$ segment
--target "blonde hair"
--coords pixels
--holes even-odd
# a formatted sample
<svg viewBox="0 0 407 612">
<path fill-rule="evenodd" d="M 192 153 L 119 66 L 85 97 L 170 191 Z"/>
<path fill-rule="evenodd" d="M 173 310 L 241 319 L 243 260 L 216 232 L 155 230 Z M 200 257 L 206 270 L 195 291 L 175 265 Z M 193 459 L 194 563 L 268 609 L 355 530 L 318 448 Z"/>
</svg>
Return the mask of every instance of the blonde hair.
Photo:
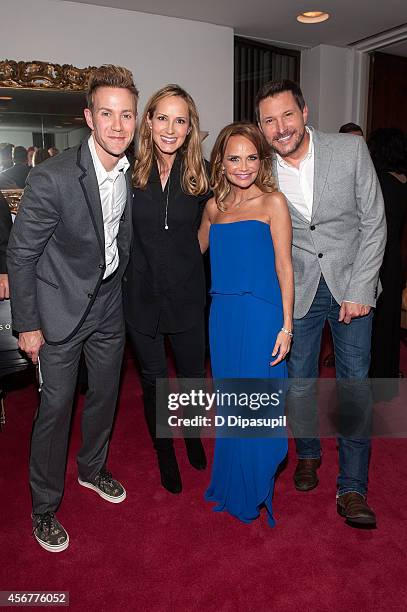
<svg viewBox="0 0 407 612">
<path fill-rule="evenodd" d="M 249 140 L 255 147 L 260 159 L 260 166 L 258 174 L 255 181 L 255 185 L 264 193 L 268 193 L 276 191 L 276 183 L 272 173 L 272 164 L 270 156 L 270 148 L 263 134 L 255 124 L 248 122 L 235 122 L 228 125 L 222 129 L 217 138 L 211 154 L 211 189 L 213 190 L 216 203 L 219 210 L 224 212 L 226 209 L 224 202 L 231 189 L 230 184 L 223 171 L 223 161 L 228 141 L 233 136 L 242 136 Z"/>
<path fill-rule="evenodd" d="M 145 189 L 155 160 L 160 159 L 160 155 L 153 140 L 151 130 L 147 120 L 152 119 L 158 103 L 163 99 L 170 96 L 179 96 L 185 101 L 188 107 L 190 129 L 180 150 L 183 164 L 181 183 L 184 192 L 193 195 L 200 195 L 206 193 L 209 188 L 209 182 L 206 173 L 205 163 L 202 153 L 199 126 L 199 117 L 193 98 L 177 84 L 168 84 L 151 96 L 147 103 L 140 123 L 138 145 L 138 149 L 133 174 L 133 182 L 135 187 Z"/>
</svg>

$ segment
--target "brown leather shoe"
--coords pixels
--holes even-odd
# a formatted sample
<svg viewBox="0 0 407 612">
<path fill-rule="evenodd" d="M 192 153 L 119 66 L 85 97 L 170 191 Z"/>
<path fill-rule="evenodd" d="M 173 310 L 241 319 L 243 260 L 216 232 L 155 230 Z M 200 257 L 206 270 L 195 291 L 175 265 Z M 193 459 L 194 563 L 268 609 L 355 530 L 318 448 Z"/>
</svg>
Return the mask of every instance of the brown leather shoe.
<svg viewBox="0 0 407 612">
<path fill-rule="evenodd" d="M 349 492 L 342 495 L 337 498 L 337 510 L 340 515 L 346 518 L 348 522 L 363 525 L 376 525 L 376 518 L 375 514 L 368 504 L 365 498 L 360 494 L 356 492 Z"/>
<path fill-rule="evenodd" d="M 297 465 L 294 475 L 294 479 L 295 487 L 298 491 L 308 491 L 313 489 L 317 486 L 319 481 L 317 475 L 317 470 L 321 464 L 321 458 L 316 459 L 299 459 Z"/>
</svg>

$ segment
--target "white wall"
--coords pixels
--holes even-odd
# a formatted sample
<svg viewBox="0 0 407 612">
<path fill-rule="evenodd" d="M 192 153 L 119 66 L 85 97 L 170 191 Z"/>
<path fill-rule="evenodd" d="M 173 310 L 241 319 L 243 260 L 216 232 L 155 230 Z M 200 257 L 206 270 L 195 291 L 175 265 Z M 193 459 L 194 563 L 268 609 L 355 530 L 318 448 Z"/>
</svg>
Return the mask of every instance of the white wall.
<svg viewBox="0 0 407 612">
<path fill-rule="evenodd" d="M 308 118 L 308 124 L 320 130 L 319 111 L 320 83 L 320 59 L 321 51 L 320 47 L 315 47 L 301 52 L 300 79 L 301 88 L 309 111 Z"/>
<path fill-rule="evenodd" d="M 140 111 L 152 93 L 165 84 L 175 82 L 186 88 L 196 101 L 201 119 L 201 129 L 209 131 L 209 135 L 204 144 L 205 152 L 209 152 L 220 129 L 233 119 L 233 29 L 204 23 L 95 6 L 49 0 L 1 0 L 1 26 L 0 49 L 1 59 L 37 60 L 72 64 L 79 67 L 109 63 L 124 65 L 132 71 L 141 94 Z"/>
<path fill-rule="evenodd" d="M 0 142 L 15 144 L 17 146 L 22 146 L 26 147 L 32 146 L 33 142 L 32 135 L 32 130 L 12 129 L 0 129 Z"/>
<path fill-rule="evenodd" d="M 0 127 L 0 142 L 5 142 L 20 146 L 29 147 L 33 145 L 33 141 L 32 132 L 41 132 L 41 126 L 39 125 L 37 129 L 29 128 L 24 129 L 20 128 L 16 128 L 4 129 Z M 64 132 L 59 130 L 45 129 L 46 133 L 55 133 L 55 146 L 61 151 L 66 148 L 74 146 L 80 143 L 81 141 L 89 132 L 88 127 L 84 128 L 79 128 Z"/>
<path fill-rule="evenodd" d="M 367 55 L 353 49 L 324 45 L 319 46 L 303 51 L 301 55 L 301 85 L 309 110 L 309 124 L 325 132 L 337 132 L 340 126 L 351 121 L 360 125 L 364 130 L 366 126 L 366 110 L 368 75 L 368 60 Z"/>
<path fill-rule="evenodd" d="M 82 128 L 77 128 L 79 129 L 69 131 L 66 136 L 67 138 L 67 142 L 66 147 L 70 147 L 75 146 L 81 142 L 86 135 L 89 135 L 89 130 L 86 126 Z"/>
</svg>

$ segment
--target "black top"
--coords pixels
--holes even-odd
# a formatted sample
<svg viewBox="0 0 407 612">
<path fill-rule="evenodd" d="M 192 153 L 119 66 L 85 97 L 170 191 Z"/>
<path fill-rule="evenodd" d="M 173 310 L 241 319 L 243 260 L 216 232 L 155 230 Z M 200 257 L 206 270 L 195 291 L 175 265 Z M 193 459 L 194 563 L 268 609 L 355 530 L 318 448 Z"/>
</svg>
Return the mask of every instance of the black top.
<svg viewBox="0 0 407 612">
<path fill-rule="evenodd" d="M 6 252 L 11 229 L 12 227 L 12 219 L 8 204 L 0 190 L 0 273 L 2 274 L 7 273 Z"/>
<path fill-rule="evenodd" d="M 24 188 L 26 181 L 28 175 L 31 169 L 28 165 L 19 163 L 16 164 L 0 173 L 0 189 Z"/>
<path fill-rule="evenodd" d="M 385 292 L 388 285 L 399 286 L 402 282 L 401 274 L 402 270 L 401 244 L 404 226 L 407 218 L 407 183 L 403 183 L 388 172 L 379 171 L 378 176 L 383 195 L 387 226 L 387 239 L 383 262 L 380 272 L 380 278 Z"/>
<path fill-rule="evenodd" d="M 210 197 L 210 193 L 199 196 L 187 195 L 181 187 L 182 167 L 181 158 L 177 155 L 163 191 L 157 166 L 155 162 L 145 189 L 135 188 L 133 202 L 133 242 L 129 265 L 125 275 L 124 290 L 125 317 L 128 325 L 147 335 L 155 336 L 159 326 L 160 332 L 173 333 L 188 329 L 200 321 L 205 303 L 205 280 L 203 262 L 197 235 L 205 202 Z M 165 229 L 166 221 L 166 207 L 168 229 Z"/>
<path fill-rule="evenodd" d="M 397 378 L 399 373 L 400 359 L 400 314 L 403 283 L 401 245 L 404 226 L 407 218 L 407 183 L 403 183 L 388 172 L 379 171 L 378 176 L 383 194 L 387 226 L 387 239 L 383 262 L 379 272 L 383 290 L 377 302 L 373 326 L 370 376 L 380 378 Z M 387 385 L 386 394 L 380 397 L 388 402 L 392 397 L 392 388 Z"/>
</svg>

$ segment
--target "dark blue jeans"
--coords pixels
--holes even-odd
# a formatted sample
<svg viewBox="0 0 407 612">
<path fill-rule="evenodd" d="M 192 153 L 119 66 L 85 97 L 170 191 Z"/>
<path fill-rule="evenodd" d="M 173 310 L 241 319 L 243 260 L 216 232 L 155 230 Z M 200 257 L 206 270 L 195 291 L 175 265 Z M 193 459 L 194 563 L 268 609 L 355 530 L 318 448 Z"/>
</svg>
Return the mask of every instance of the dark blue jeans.
<svg viewBox="0 0 407 612">
<path fill-rule="evenodd" d="M 363 317 L 353 319 L 349 325 L 338 321 L 340 306 L 333 297 L 322 275 L 311 309 L 303 318 L 294 320 L 294 338 L 290 354 L 287 361 L 289 377 L 301 379 L 318 379 L 318 365 L 322 333 L 326 320 L 329 323 L 333 338 L 337 379 L 342 379 L 345 388 L 349 379 L 361 379 L 357 389 L 359 405 L 368 410 L 372 403 L 370 385 L 361 381 L 367 379 L 369 370 L 372 322 L 373 313 Z M 340 437 L 338 438 L 339 446 L 339 475 L 337 481 L 337 495 L 355 491 L 366 496 L 367 488 L 370 439 L 366 437 Z M 304 383 L 293 384 L 289 394 L 289 411 L 295 413 L 309 414 L 311 425 L 317 410 L 316 405 L 315 382 L 308 385 Z M 308 438 L 296 438 L 297 455 L 299 459 L 312 458 L 319 458 L 321 454 L 321 444 L 319 438 L 307 433 Z M 311 432 L 316 430 L 311 426 Z"/>
</svg>

